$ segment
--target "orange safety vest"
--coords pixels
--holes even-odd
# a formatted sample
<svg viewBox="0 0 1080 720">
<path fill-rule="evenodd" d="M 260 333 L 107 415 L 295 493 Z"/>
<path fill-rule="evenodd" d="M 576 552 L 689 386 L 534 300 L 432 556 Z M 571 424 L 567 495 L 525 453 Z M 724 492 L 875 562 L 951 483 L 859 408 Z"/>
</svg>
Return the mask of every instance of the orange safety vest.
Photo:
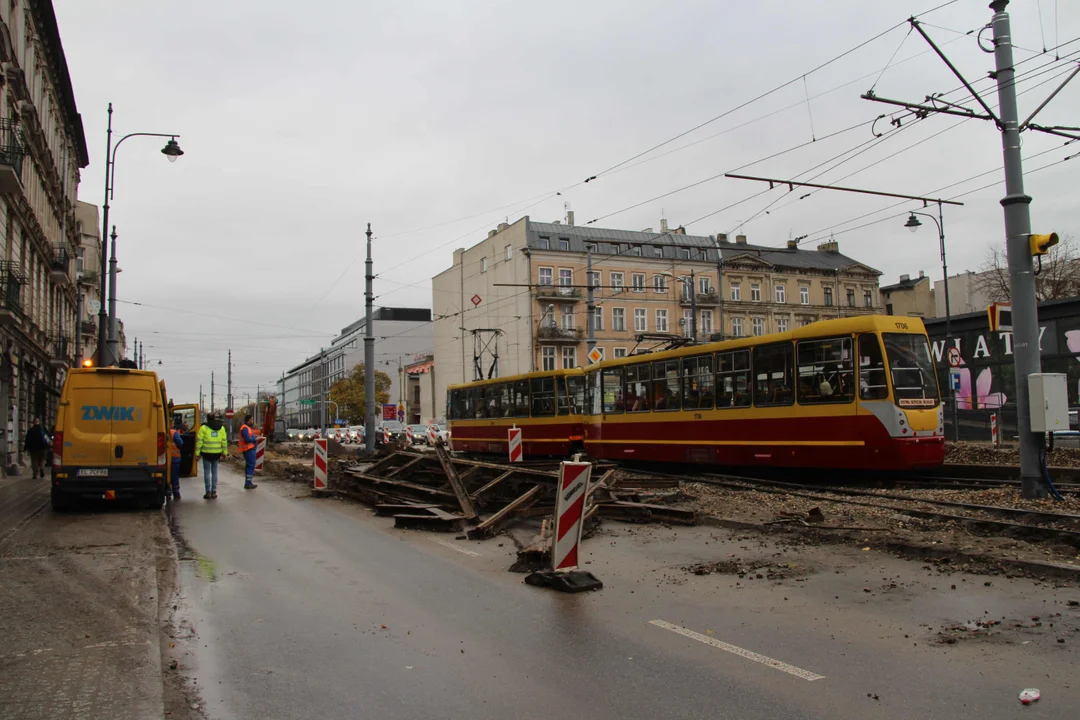
<svg viewBox="0 0 1080 720">
<path fill-rule="evenodd" d="M 176 443 L 176 436 L 180 433 L 174 428 L 171 435 L 171 441 L 169 445 L 169 454 L 170 458 L 177 458 L 181 457 L 181 452 Z"/>
<path fill-rule="evenodd" d="M 256 436 L 256 431 L 245 423 L 241 428 L 238 440 L 238 448 L 240 452 L 244 452 L 248 450 L 256 447 L 255 442 L 249 443 L 244 441 L 244 436 L 243 432 L 245 427 L 253 438 Z"/>
</svg>

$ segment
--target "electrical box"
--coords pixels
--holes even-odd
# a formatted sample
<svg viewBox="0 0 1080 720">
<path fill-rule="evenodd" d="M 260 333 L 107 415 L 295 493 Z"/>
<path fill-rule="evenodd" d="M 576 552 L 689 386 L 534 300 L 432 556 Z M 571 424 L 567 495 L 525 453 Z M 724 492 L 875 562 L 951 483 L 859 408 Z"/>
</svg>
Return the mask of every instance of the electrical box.
<svg viewBox="0 0 1080 720">
<path fill-rule="evenodd" d="M 1031 426 L 1032 432 L 1056 432 L 1069 430 L 1067 376 L 1059 373 L 1039 373 L 1029 375 L 1028 379 Z"/>
</svg>

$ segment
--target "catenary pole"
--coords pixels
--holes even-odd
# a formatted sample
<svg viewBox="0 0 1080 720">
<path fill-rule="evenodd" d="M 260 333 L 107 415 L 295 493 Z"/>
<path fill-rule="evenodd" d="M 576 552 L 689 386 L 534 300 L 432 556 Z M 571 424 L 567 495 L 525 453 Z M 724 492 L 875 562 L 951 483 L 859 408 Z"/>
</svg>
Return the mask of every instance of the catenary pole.
<svg viewBox="0 0 1080 720">
<path fill-rule="evenodd" d="M 117 232 L 114 224 L 110 235 L 111 243 L 110 250 L 108 284 L 109 290 L 107 323 L 108 322 L 108 347 L 109 365 L 116 365 L 120 357 L 118 343 L 118 322 L 116 314 L 116 299 L 117 271 L 116 246 Z"/>
<path fill-rule="evenodd" d="M 215 409 L 214 399 L 215 395 L 215 381 L 214 372 L 213 370 L 211 375 L 210 392 L 210 410 L 212 414 Z"/>
<path fill-rule="evenodd" d="M 108 256 L 106 250 L 106 239 L 108 235 L 109 221 L 110 166 L 112 129 L 111 128 L 113 109 L 110 101 L 108 108 L 107 142 L 105 158 L 105 193 L 103 207 L 102 231 L 100 242 L 100 274 L 98 280 L 98 285 L 100 289 L 100 305 L 98 313 L 97 344 L 97 365 L 103 367 L 111 364 L 107 346 L 108 330 L 107 326 L 108 318 L 105 294 L 106 281 L 108 270 Z"/>
<path fill-rule="evenodd" d="M 231 348 L 228 352 L 227 390 L 227 399 L 226 410 L 233 410 L 232 379 Z M 232 443 L 232 432 L 233 420 L 229 418 L 227 425 L 227 438 L 228 442 Z"/>
<path fill-rule="evenodd" d="M 596 346 L 595 331 L 595 309 L 594 284 L 592 280 L 592 245 L 587 245 L 587 334 L 587 353 L 591 353 Z"/>
<path fill-rule="evenodd" d="M 373 326 L 373 282 L 372 237 L 371 224 L 368 222 L 366 231 L 367 245 L 366 266 L 365 279 L 366 283 L 365 298 L 366 319 L 365 324 L 364 351 L 365 373 L 365 409 L 366 451 L 374 454 L 375 446 L 375 356 Z"/>
</svg>

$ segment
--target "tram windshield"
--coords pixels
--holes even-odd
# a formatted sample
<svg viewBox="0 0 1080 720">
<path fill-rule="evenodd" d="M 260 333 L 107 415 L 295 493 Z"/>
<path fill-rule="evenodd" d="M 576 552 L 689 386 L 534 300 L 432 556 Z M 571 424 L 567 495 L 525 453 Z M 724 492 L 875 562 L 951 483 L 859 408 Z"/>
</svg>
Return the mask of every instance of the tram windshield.
<svg viewBox="0 0 1080 720">
<path fill-rule="evenodd" d="M 900 407 L 909 408 L 932 408 L 937 406 L 939 397 L 935 368 L 928 343 L 925 336 L 914 334 L 884 333 L 882 336 L 891 372 L 891 378 L 895 400 Z"/>
</svg>

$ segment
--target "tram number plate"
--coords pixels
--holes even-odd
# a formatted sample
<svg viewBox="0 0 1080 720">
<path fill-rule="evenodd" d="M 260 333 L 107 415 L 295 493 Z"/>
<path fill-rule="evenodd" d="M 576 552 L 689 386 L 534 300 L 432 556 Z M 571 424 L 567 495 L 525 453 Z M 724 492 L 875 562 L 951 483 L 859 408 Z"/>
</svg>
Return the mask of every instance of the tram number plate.
<svg viewBox="0 0 1080 720">
<path fill-rule="evenodd" d="M 907 399 L 899 399 L 897 404 L 901 407 L 922 408 L 927 408 L 936 406 L 937 402 L 936 400 L 927 398 L 911 398 Z"/>
<path fill-rule="evenodd" d="M 109 472 L 107 468 L 82 468 L 77 470 L 76 475 L 79 477 L 107 477 Z"/>
</svg>

